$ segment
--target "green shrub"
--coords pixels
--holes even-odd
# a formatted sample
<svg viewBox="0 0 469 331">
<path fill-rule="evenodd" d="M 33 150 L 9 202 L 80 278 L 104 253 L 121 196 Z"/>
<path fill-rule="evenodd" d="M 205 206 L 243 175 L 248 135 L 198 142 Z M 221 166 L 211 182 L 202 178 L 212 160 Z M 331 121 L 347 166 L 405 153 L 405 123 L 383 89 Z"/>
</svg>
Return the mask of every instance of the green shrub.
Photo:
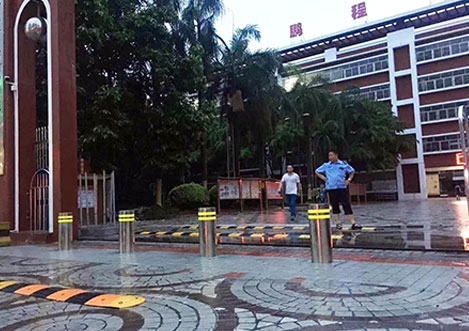
<svg viewBox="0 0 469 331">
<path fill-rule="evenodd" d="M 190 184 L 184 184 L 176 187 L 172 189 L 169 193 L 168 197 L 171 205 L 181 209 L 192 209 L 200 207 L 208 206 L 210 200 L 208 192 L 206 188 L 198 184 L 192 183 Z"/>
<path fill-rule="evenodd" d="M 217 189 L 217 185 L 215 185 L 211 187 L 209 191 L 210 205 L 212 206 L 216 206 L 217 202 L 217 196 L 218 192 Z"/>
<path fill-rule="evenodd" d="M 135 213 L 136 215 L 137 220 L 159 220 L 169 218 L 176 216 L 177 216 L 178 210 L 174 208 L 164 208 L 157 206 L 153 206 L 149 207 L 141 207 L 137 209 Z"/>
</svg>

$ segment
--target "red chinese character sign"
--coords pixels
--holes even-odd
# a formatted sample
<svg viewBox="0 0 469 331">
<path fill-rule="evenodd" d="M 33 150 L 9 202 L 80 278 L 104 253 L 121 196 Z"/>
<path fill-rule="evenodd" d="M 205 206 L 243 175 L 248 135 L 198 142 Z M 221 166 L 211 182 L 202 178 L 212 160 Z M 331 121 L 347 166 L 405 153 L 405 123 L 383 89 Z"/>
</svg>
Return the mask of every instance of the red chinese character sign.
<svg viewBox="0 0 469 331">
<path fill-rule="evenodd" d="M 365 2 L 361 2 L 352 6 L 351 12 L 352 14 L 352 18 L 355 20 L 357 20 L 364 17 L 367 17 L 367 13 L 366 4 Z"/>
<path fill-rule="evenodd" d="M 302 23 L 296 23 L 298 24 L 291 25 L 290 28 L 290 38 L 294 38 L 299 37 L 303 35 Z"/>
</svg>

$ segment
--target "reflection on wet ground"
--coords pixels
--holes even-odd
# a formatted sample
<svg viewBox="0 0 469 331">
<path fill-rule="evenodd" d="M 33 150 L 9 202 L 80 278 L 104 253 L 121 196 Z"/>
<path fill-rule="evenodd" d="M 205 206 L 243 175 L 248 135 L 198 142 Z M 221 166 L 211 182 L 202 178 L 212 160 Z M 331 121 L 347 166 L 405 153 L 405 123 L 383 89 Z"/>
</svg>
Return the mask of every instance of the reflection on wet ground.
<svg viewBox="0 0 469 331">
<path fill-rule="evenodd" d="M 468 207 L 465 200 L 459 201 L 452 199 L 431 199 L 423 201 L 405 201 L 363 204 L 353 206 L 358 222 L 364 226 L 363 231 L 353 231 L 345 230 L 340 232 L 334 231 L 333 238 L 336 247 L 377 248 L 398 249 L 439 250 L 469 250 L 469 226 Z M 279 208 L 273 208 L 269 211 L 259 212 L 250 211 L 242 213 L 230 211 L 222 211 L 218 218 L 220 238 L 221 243 L 242 244 L 257 244 L 303 246 L 309 246 L 309 233 L 307 217 L 307 207 L 300 208 L 298 217 L 293 224 L 290 220 L 289 213 Z M 141 241 L 174 242 L 198 242 L 197 231 L 197 219 L 195 214 L 162 221 L 153 221 L 137 222 L 137 240 Z M 117 232 L 110 231 L 106 234 L 106 238 L 93 236 L 94 230 L 82 232 L 82 239 L 117 239 Z"/>
</svg>

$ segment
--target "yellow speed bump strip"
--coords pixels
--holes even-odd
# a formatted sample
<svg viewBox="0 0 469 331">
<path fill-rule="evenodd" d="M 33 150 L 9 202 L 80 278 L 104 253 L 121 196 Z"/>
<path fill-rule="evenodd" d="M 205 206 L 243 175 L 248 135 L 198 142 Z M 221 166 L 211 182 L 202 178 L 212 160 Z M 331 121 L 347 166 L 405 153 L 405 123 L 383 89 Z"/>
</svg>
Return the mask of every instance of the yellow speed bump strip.
<svg viewBox="0 0 469 331">
<path fill-rule="evenodd" d="M 231 238 L 235 238 L 239 237 L 243 235 L 243 233 L 231 233 L 227 236 Z"/>
<path fill-rule="evenodd" d="M 287 234 L 277 234 L 273 236 L 275 237 L 273 238 L 278 239 L 287 239 L 289 235 Z"/>
<path fill-rule="evenodd" d="M 65 302 L 70 303 L 96 307 L 124 309 L 138 306 L 142 304 L 146 301 L 143 297 L 127 295 L 109 294 L 94 292 L 78 289 L 69 289 L 42 284 L 28 284 L 18 283 L 14 281 L 0 281 L 0 291 L 17 294 L 24 296 L 28 296 L 46 299 L 53 301 Z"/>
<path fill-rule="evenodd" d="M 264 234 L 262 233 L 258 234 L 251 234 L 250 237 L 253 238 L 263 238 L 264 236 Z"/>
</svg>

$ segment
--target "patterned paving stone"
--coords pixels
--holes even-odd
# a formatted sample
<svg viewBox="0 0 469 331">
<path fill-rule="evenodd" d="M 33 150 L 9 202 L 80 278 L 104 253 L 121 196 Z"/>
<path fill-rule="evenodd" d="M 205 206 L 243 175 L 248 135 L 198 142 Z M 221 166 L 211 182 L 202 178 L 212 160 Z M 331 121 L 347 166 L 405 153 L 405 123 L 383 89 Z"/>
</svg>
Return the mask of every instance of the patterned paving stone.
<svg viewBox="0 0 469 331">
<path fill-rule="evenodd" d="M 70 303 L 54 302 L 0 291 L 0 330 L 8 330 L 203 330 L 399 330 L 439 330 L 448 331 L 469 329 L 469 268 L 464 264 L 452 263 L 453 255 L 441 255 L 425 260 L 399 260 L 400 252 L 388 252 L 387 258 L 395 256 L 394 263 L 373 262 L 359 257 L 336 261 L 330 265 L 314 265 L 306 258 L 285 255 L 278 257 L 240 255 L 238 251 L 211 259 L 204 259 L 195 254 L 158 251 L 142 251 L 129 255 L 122 255 L 106 249 L 76 249 L 64 255 L 49 247 L 0 247 L 0 279 L 31 283 L 45 283 L 55 286 L 72 286 L 93 290 L 109 289 L 116 293 L 140 295 L 146 298 L 146 304 L 126 310 L 88 307 Z"/>
</svg>

